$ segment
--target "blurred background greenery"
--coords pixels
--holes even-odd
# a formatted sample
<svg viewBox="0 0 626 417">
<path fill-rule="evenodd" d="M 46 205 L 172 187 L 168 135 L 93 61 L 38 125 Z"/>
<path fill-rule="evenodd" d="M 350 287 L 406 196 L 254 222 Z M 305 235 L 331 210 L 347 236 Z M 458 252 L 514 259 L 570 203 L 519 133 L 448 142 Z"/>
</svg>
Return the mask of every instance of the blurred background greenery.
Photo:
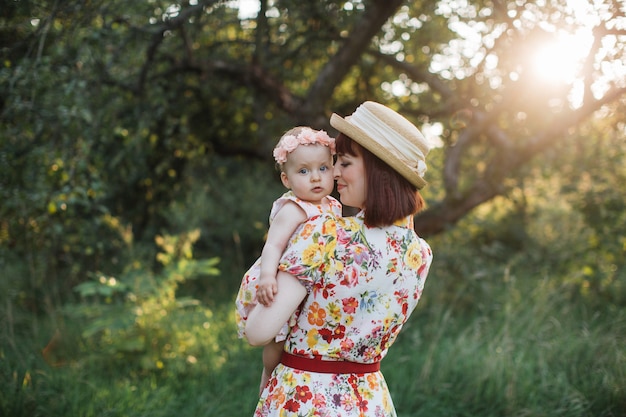
<svg viewBox="0 0 626 417">
<path fill-rule="evenodd" d="M 283 192 L 270 152 L 282 132 L 301 123 L 334 133 L 328 124 L 330 113 L 349 114 L 364 100 L 376 100 L 395 108 L 420 127 L 433 144 L 424 194 L 429 208 L 416 217 L 416 230 L 431 243 L 435 257 L 423 299 L 382 366 L 400 416 L 626 416 L 626 163 L 626 22 L 624 4 L 616 0 L 418 1 L 378 0 L 301 2 L 292 0 L 87 1 L 1 0 L 0 17 L 0 416 L 251 416 L 258 394 L 260 351 L 237 339 L 232 304 L 243 273 L 261 252 L 271 202 Z"/>
</svg>

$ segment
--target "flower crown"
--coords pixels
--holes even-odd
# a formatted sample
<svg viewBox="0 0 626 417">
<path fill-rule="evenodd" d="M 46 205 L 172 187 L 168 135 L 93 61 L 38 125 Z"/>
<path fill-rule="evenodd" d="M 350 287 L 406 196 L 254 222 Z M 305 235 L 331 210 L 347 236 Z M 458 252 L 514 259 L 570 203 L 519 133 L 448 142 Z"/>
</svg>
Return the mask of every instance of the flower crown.
<svg viewBox="0 0 626 417">
<path fill-rule="evenodd" d="M 281 138 L 273 152 L 273 156 L 278 164 L 282 164 L 286 162 L 288 153 L 292 152 L 294 150 L 300 145 L 320 144 L 324 146 L 328 146 L 333 156 L 335 153 L 335 139 L 328 136 L 326 132 L 322 130 L 317 131 L 309 128 L 304 128 L 297 136 L 293 135 L 286 135 Z"/>
</svg>

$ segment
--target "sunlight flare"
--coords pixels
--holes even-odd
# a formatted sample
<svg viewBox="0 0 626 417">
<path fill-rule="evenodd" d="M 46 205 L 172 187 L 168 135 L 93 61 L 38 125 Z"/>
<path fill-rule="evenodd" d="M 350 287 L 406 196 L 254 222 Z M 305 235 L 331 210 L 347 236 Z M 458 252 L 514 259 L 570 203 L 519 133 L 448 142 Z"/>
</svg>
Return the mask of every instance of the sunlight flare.
<svg viewBox="0 0 626 417">
<path fill-rule="evenodd" d="M 540 80 L 551 83 L 561 83 L 572 84 L 578 76 L 581 70 L 591 45 L 592 39 L 591 33 L 582 31 L 575 34 L 557 34 L 553 41 L 544 44 L 538 47 L 532 58 L 531 69 L 534 75 Z"/>
</svg>

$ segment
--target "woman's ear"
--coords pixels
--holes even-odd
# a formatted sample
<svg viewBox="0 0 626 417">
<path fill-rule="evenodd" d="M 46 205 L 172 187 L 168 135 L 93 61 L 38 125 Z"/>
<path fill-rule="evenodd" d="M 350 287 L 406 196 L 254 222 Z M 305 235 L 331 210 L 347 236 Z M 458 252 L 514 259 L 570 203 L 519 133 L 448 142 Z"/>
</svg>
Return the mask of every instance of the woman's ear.
<svg viewBox="0 0 626 417">
<path fill-rule="evenodd" d="M 281 180 L 284 186 L 288 189 L 290 189 L 288 176 L 287 175 L 283 170 L 280 175 Z"/>
</svg>

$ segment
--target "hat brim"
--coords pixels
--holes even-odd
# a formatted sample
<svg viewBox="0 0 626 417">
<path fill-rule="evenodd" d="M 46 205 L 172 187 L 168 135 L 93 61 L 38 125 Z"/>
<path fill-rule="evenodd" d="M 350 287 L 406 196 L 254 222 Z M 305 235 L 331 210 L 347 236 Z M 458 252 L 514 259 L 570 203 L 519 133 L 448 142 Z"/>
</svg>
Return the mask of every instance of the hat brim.
<svg viewBox="0 0 626 417">
<path fill-rule="evenodd" d="M 384 147 L 362 130 L 337 114 L 333 113 L 330 119 L 331 126 L 352 139 L 386 163 L 402 176 L 419 189 L 423 188 L 428 183 L 405 164 L 401 159 L 388 149 Z"/>
</svg>

